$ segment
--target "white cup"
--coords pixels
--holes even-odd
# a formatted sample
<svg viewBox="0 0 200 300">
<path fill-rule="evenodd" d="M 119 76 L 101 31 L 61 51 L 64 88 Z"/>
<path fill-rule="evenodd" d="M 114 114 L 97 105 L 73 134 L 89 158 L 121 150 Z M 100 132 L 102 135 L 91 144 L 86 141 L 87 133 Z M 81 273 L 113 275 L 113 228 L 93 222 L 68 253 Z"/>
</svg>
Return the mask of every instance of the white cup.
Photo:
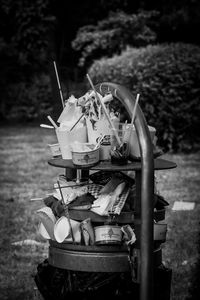
<svg viewBox="0 0 200 300">
<path fill-rule="evenodd" d="M 56 218 L 54 214 L 53 213 L 52 209 L 49 207 L 46 206 L 36 211 L 37 214 L 40 220 L 43 225 L 39 227 L 39 232 L 44 238 L 48 237 L 53 240 L 55 240 L 54 233 L 54 226 L 56 222 Z"/>
<path fill-rule="evenodd" d="M 86 126 L 81 126 L 83 127 L 74 128 L 71 132 L 70 129 L 64 129 L 60 128 L 60 127 L 56 129 L 56 133 L 62 156 L 63 159 L 72 159 L 71 148 L 70 144 L 74 142 L 74 141 L 78 141 L 83 143 L 87 142 L 87 130 Z"/>
<path fill-rule="evenodd" d="M 38 227 L 38 231 L 41 236 L 45 239 L 51 239 L 51 238 L 42 222 L 41 222 Z"/>
<path fill-rule="evenodd" d="M 140 157 L 140 151 L 138 139 L 136 131 L 134 124 L 133 126 L 130 138 L 130 152 L 133 156 L 138 157 Z M 154 127 L 150 126 L 148 126 L 148 127 L 150 134 L 152 142 L 152 144 L 156 133 L 156 129 Z M 130 127 L 130 124 L 127 124 L 124 126 L 129 127 Z"/>
<path fill-rule="evenodd" d="M 81 241 L 81 237 L 80 224 L 81 223 L 71 219 L 70 220 L 70 224 L 69 223 L 69 222 L 67 218 L 68 217 L 62 216 L 57 221 L 54 227 L 54 234 L 55 238 L 58 243 L 62 243 L 64 241 L 68 241 L 73 242 L 70 229 L 70 225 L 71 223 L 73 235 L 75 242 L 80 243 Z"/>
</svg>

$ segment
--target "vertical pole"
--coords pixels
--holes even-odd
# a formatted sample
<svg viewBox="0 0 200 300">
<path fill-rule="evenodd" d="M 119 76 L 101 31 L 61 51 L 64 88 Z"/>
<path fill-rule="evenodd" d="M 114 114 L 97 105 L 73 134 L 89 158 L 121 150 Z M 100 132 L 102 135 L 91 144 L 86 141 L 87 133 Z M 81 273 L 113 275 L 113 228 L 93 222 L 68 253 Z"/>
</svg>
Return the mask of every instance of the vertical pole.
<svg viewBox="0 0 200 300">
<path fill-rule="evenodd" d="M 141 201 L 142 199 L 141 206 L 141 238 L 140 242 L 141 256 L 141 272 L 140 293 L 140 300 L 154 300 L 153 297 L 153 203 L 152 199 L 153 189 L 153 178 L 152 182 L 143 179 L 141 187 L 141 195 L 142 193 Z M 145 159 L 144 157 L 143 167 L 142 167 L 144 179 L 149 175 L 144 173 L 149 173 L 149 165 L 145 165 Z"/>
<path fill-rule="evenodd" d="M 140 239 L 141 259 L 140 278 L 141 276 L 140 285 L 140 300 L 154 300 L 153 293 L 153 209 L 154 187 L 154 171 L 153 148 L 150 135 L 146 121 L 144 116 L 139 106 L 138 107 L 135 122 L 135 126 L 137 134 L 140 150 L 142 168 L 141 171 L 141 229 Z M 134 108 L 135 99 L 131 91 L 124 87 L 120 85 L 108 82 L 104 82 L 99 85 L 97 91 L 101 93 L 104 91 L 104 93 L 111 92 L 123 104 L 131 119 L 132 112 Z"/>
</svg>

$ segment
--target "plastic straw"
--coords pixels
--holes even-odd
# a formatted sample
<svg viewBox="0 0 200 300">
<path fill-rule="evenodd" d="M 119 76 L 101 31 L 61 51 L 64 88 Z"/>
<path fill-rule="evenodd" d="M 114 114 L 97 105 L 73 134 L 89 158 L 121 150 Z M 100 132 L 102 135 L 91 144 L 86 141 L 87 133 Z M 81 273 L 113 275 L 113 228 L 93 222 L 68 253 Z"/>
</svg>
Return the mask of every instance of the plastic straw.
<svg viewBox="0 0 200 300">
<path fill-rule="evenodd" d="M 40 124 L 40 127 L 44 128 L 53 129 L 55 127 L 50 125 L 44 124 Z"/>
<path fill-rule="evenodd" d="M 56 130 L 58 127 L 51 117 L 48 115 L 47 117 L 51 123 L 54 127 Z"/>
<path fill-rule="evenodd" d="M 102 137 L 101 136 L 98 142 L 94 148 L 95 151 L 101 143 L 105 136 L 104 134 Z"/>
<path fill-rule="evenodd" d="M 61 87 L 58 74 L 57 70 L 56 63 L 57 62 L 53 61 L 55 71 L 58 85 L 61 99 L 62 105 L 64 109 L 64 105 L 63 94 L 61 88 Z"/>
<path fill-rule="evenodd" d="M 140 94 L 138 94 L 137 93 L 136 100 L 133 111 L 131 122 L 130 128 L 128 142 L 130 140 L 132 129 L 136 113 L 137 107 L 139 100 Z"/>
<path fill-rule="evenodd" d="M 77 175 L 76 179 L 76 183 L 79 184 L 80 184 L 81 178 L 81 170 L 79 169 L 78 168 L 76 174 L 77 172 L 76 176 Z"/>
<path fill-rule="evenodd" d="M 75 123 L 71 128 L 70 130 L 71 132 L 78 123 L 84 115 L 84 112 L 78 119 Z"/>
<path fill-rule="evenodd" d="M 137 94 L 136 99 L 135 105 L 133 111 L 131 123 L 131 128 L 133 125 L 136 113 L 137 106 L 139 101 L 140 94 Z"/>
<path fill-rule="evenodd" d="M 45 198 L 31 198 L 30 201 L 41 201 Z"/>
<path fill-rule="evenodd" d="M 98 95 L 94 86 L 90 78 L 89 74 L 87 74 L 87 77 L 90 84 L 96 96 L 96 97 L 99 101 L 103 109 L 107 119 L 112 129 L 117 141 L 120 146 L 121 144 L 121 142 L 118 135 L 116 131 L 116 128 L 114 127 L 112 122 L 110 118 L 104 103 L 103 102 Z"/>
</svg>

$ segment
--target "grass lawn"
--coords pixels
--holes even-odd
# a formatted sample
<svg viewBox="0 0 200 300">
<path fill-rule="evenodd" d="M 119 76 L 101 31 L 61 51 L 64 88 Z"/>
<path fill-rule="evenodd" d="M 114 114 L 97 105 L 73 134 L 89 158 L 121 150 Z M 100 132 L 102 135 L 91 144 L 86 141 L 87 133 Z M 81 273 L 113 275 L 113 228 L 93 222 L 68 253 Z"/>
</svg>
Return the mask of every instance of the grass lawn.
<svg viewBox="0 0 200 300">
<path fill-rule="evenodd" d="M 56 142 L 56 138 L 53 130 L 45 129 L 38 127 L 30 127 L 24 125 L 24 127 L 20 126 L 12 127 L 0 127 L 0 155 L 1 159 L 0 178 L 0 218 L 1 222 L 0 231 L 0 299 L 4 300 L 8 299 L 33 300 L 34 296 L 33 290 L 35 286 L 33 276 L 36 271 L 37 265 L 47 257 L 48 249 L 48 243 L 42 240 L 37 233 L 37 229 L 38 221 L 35 215 L 35 211 L 44 205 L 42 201 L 30 201 L 31 198 L 41 197 L 46 196 L 59 174 L 63 174 L 64 170 L 51 167 L 47 163 L 50 153 L 47 144 Z M 173 274 L 171 292 L 171 300 L 186 300 L 190 295 L 190 291 L 194 273 L 199 254 L 198 251 L 200 204 L 199 190 L 200 182 L 200 166 L 199 153 L 193 154 L 176 154 L 178 155 L 167 154 L 162 157 L 177 163 L 178 167 L 176 169 L 156 172 L 158 183 L 157 185 L 160 192 L 170 204 L 166 213 L 166 221 L 168 225 L 167 241 L 163 245 L 163 260 L 166 265 L 172 269 Z M 191 201 L 196 203 L 195 209 L 191 211 L 172 211 L 173 203 L 180 200 L 187 201 Z M 43 242 L 39 246 L 33 245 L 13 246 L 13 242 L 25 240 L 26 239 L 31 239 Z"/>
</svg>

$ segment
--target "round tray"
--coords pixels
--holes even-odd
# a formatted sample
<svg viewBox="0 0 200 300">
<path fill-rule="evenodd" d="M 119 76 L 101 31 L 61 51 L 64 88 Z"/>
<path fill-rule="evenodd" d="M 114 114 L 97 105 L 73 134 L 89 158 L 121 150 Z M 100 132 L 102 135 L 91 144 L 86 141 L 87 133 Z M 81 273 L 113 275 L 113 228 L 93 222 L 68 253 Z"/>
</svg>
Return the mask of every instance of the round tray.
<svg viewBox="0 0 200 300">
<path fill-rule="evenodd" d="M 94 170 L 113 171 L 128 171 L 133 170 L 137 171 L 142 169 L 142 165 L 141 162 L 134 162 L 123 165 L 122 166 L 118 165 L 111 164 L 111 162 L 109 161 L 100 161 L 98 164 L 92 167 L 87 167 L 89 169 Z M 66 168 L 75 169 L 78 167 L 73 164 L 72 160 L 68 159 L 54 158 L 48 161 L 48 164 L 55 167 Z M 158 158 L 160 159 L 154 159 L 154 169 L 157 170 L 171 169 L 177 167 L 176 163 L 166 160 L 162 159 Z M 85 167 L 84 167 L 85 170 L 87 168 Z"/>
<path fill-rule="evenodd" d="M 63 269 L 78 271 L 91 272 L 129 272 L 131 271 L 129 259 L 128 252 L 125 247 L 119 246 L 88 246 L 76 245 L 64 243 L 60 244 L 54 241 L 50 241 L 49 254 L 49 261 L 50 265 Z M 154 250 L 154 267 L 161 265 L 162 261 L 162 252 L 160 247 Z"/>
<path fill-rule="evenodd" d="M 80 221 L 90 218 L 92 222 L 103 223 L 108 222 L 111 217 L 103 216 L 97 214 L 91 211 L 81 210 L 69 210 L 69 214 L 71 219 L 73 219 L 77 221 Z M 121 212 L 121 214 L 120 215 L 116 215 L 113 220 L 117 223 L 120 224 L 127 224 L 127 223 L 131 224 L 135 223 L 134 212 Z M 157 222 L 165 219 L 165 208 L 162 209 L 154 211 L 154 218 Z"/>
</svg>

